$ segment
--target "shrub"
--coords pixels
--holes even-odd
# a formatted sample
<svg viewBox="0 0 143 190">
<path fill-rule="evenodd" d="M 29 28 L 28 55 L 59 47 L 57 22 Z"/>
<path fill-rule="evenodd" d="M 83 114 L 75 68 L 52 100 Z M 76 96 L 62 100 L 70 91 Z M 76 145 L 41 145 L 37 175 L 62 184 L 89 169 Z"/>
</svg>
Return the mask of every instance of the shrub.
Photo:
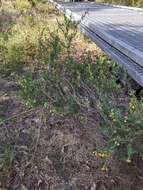
<svg viewBox="0 0 143 190">
<path fill-rule="evenodd" d="M 42 67 L 45 62 L 49 59 L 49 54 L 52 54 L 52 51 L 56 48 L 48 49 L 51 48 L 49 44 L 49 42 L 50 44 L 49 29 L 54 30 L 54 23 L 52 26 L 50 21 L 48 21 L 48 17 L 45 17 L 45 12 L 42 12 L 43 8 L 43 7 L 47 7 L 43 10 L 47 9 L 48 12 L 46 14 L 50 13 L 51 14 L 52 9 L 45 5 L 41 3 L 37 10 L 37 12 L 35 15 L 35 10 L 32 10 L 29 1 L 12 1 L 15 8 L 14 11 L 15 11 L 16 19 L 15 17 L 16 22 L 12 22 L 12 24 L 10 24 L 6 32 L 3 28 L 0 34 L 0 43 L 1 53 L 0 51 L 1 59 L 0 70 L 1 74 L 6 75 L 4 76 L 9 76 L 12 74 L 16 74 L 21 75 L 25 69 L 25 67 L 31 69 L 29 70 L 33 70 L 38 67 Z M 28 11 L 27 14 L 20 14 L 18 13 L 19 9 L 24 11 Z M 3 6 L 4 10 L 8 8 Z"/>
<path fill-rule="evenodd" d="M 37 80 L 32 77 L 23 79 L 21 82 L 22 86 L 21 96 L 28 101 L 26 104 L 30 106 L 41 105 L 47 106 L 48 103 L 52 103 L 52 104 L 56 109 L 61 110 L 72 109 L 73 111 L 79 107 L 79 100 L 77 100 L 76 93 L 72 91 L 74 89 L 72 85 L 78 84 L 78 78 L 81 77 L 83 71 L 86 66 L 76 64 L 72 57 L 70 52 L 72 45 L 73 40 L 78 32 L 76 27 L 78 23 L 73 23 L 68 19 L 64 15 L 64 22 L 61 24 L 58 20 L 57 23 L 60 28 L 53 31 L 48 30 L 50 38 L 46 38 L 44 33 L 46 29 L 42 31 L 40 38 L 38 40 L 38 44 L 39 56 L 47 66 L 46 71 L 41 72 Z M 60 60 L 61 53 L 63 53 L 63 51 L 65 55 L 63 60 Z M 39 95 L 40 91 L 43 95 L 39 101 Z M 47 57 L 42 56 L 45 54 Z"/>
<path fill-rule="evenodd" d="M 102 120 L 101 125 L 101 130 L 104 135 L 107 139 L 107 145 L 103 151 L 107 151 L 108 152 L 110 156 L 114 156 L 121 160 L 125 161 L 129 163 L 133 160 L 135 155 L 136 155 L 143 159 L 143 151 L 142 138 L 143 132 L 142 123 L 143 105 L 142 100 L 140 101 L 139 102 L 133 94 L 129 97 L 128 104 L 129 105 L 125 105 L 119 102 L 124 100 L 121 100 L 123 99 L 117 100 L 119 98 L 115 97 L 107 96 L 102 94 L 102 98 L 101 96 L 98 106 L 98 108 L 99 108 Z"/>
</svg>

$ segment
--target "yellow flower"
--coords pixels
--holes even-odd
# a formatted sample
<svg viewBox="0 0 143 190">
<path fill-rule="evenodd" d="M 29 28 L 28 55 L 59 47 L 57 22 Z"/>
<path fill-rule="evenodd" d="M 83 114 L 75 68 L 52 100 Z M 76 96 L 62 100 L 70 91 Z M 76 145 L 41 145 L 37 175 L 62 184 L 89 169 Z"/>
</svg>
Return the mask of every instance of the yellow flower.
<svg viewBox="0 0 143 190">
<path fill-rule="evenodd" d="M 93 152 L 94 155 L 102 158 L 106 158 L 110 156 L 110 153 L 106 151 L 100 152 L 94 151 L 96 152 Z"/>
<path fill-rule="evenodd" d="M 128 158 L 126 161 L 127 163 L 131 163 L 131 159 Z"/>
<path fill-rule="evenodd" d="M 103 171 L 107 172 L 108 170 L 108 168 L 104 166 L 100 169 Z"/>
<path fill-rule="evenodd" d="M 125 116 L 124 118 L 124 122 L 125 120 L 127 123 L 128 116 Z"/>
<path fill-rule="evenodd" d="M 96 156 L 98 156 L 98 153 L 95 151 L 92 153 Z"/>
<path fill-rule="evenodd" d="M 135 106 L 134 102 L 130 102 L 129 105 L 132 110 L 136 109 L 135 108 Z"/>
<path fill-rule="evenodd" d="M 98 153 L 98 156 L 101 157 L 102 157 L 102 153 Z"/>
<path fill-rule="evenodd" d="M 135 109 L 135 106 L 133 104 L 131 108 L 134 109 Z"/>
<path fill-rule="evenodd" d="M 115 143 L 115 145 L 119 146 L 121 144 L 117 141 L 113 142 Z"/>
</svg>

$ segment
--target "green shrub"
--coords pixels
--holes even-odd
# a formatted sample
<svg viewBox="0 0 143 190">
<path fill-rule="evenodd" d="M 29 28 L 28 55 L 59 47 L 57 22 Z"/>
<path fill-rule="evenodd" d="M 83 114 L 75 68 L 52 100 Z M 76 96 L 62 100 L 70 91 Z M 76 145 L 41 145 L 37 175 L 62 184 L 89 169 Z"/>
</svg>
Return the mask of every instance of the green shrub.
<svg viewBox="0 0 143 190">
<path fill-rule="evenodd" d="M 50 8 L 45 4 L 40 3 L 40 5 L 37 9 L 37 14 L 35 14 L 35 11 L 30 8 L 31 6 L 29 1 L 18 1 L 13 2 L 14 11 L 16 12 L 17 16 L 16 21 L 9 25 L 7 32 L 3 29 L 0 34 L 0 47 L 1 51 L 0 54 L 1 58 L 0 71 L 2 75 L 9 76 L 12 74 L 16 74 L 21 75 L 26 66 L 31 70 L 33 70 L 38 67 L 42 67 L 44 62 L 45 64 L 49 58 L 49 54 L 51 54 L 51 59 L 53 59 L 52 56 L 54 56 L 54 52 L 59 50 L 55 47 L 51 47 L 50 43 L 50 35 L 53 34 L 54 36 L 54 32 L 50 33 L 49 29 L 55 31 L 58 29 L 54 28 L 54 24 L 48 21 L 48 17 L 44 17 L 46 13 L 48 15 L 52 8 Z M 18 11 L 22 10 L 26 13 L 19 15 Z M 44 7 L 47 11 L 47 13 L 41 11 Z M 58 43 L 58 38 L 54 38 Z M 4 6 L 4 10 L 6 9 Z M 56 41 L 55 44 L 56 46 Z"/>
<path fill-rule="evenodd" d="M 142 123 L 143 105 L 142 100 L 140 101 L 139 102 L 133 94 L 129 99 L 128 105 L 120 105 L 120 102 L 117 101 L 117 97 L 112 97 L 111 99 L 111 96 L 102 95 L 102 97 L 101 97 L 98 105 L 100 112 L 102 120 L 101 126 L 101 130 L 108 140 L 107 141 L 107 145 L 105 149 L 102 151 L 107 151 L 111 156 L 115 156 L 119 159 L 125 161 L 129 163 L 133 160 L 135 155 L 137 155 L 143 159 L 143 140 L 142 142 L 143 128 Z M 124 100 L 119 100 L 122 101 Z"/>
<path fill-rule="evenodd" d="M 100 153 L 103 151 L 107 157 L 116 156 L 120 159 L 129 162 L 131 162 L 135 155 L 142 157 L 142 121 L 143 105 L 141 100 L 139 103 L 135 96 L 128 97 L 126 102 L 123 105 L 120 103 L 125 96 L 124 91 L 116 82 L 116 76 L 120 68 L 114 63 L 112 61 L 108 60 L 106 56 L 102 56 L 94 61 L 90 53 L 90 52 L 82 57 L 82 63 L 77 63 L 72 54 L 72 44 L 77 32 L 77 25 L 80 23 L 73 23 L 65 17 L 61 24 L 58 20 L 56 30 L 51 30 L 44 28 L 41 31 L 37 39 L 38 46 L 36 55 L 38 60 L 42 60 L 43 68 L 20 80 L 22 88 L 20 95 L 25 100 L 27 107 L 40 106 L 49 107 L 53 110 L 64 113 L 76 113 L 81 110 L 96 106 L 98 108 L 101 119 L 101 130 L 107 140 L 107 145 L 103 150 L 99 149 Z M 47 38 L 47 30 L 49 35 Z"/>
<path fill-rule="evenodd" d="M 41 72 L 38 79 L 34 79 L 31 77 L 26 78 L 21 81 L 22 87 L 21 96 L 27 100 L 27 105 L 32 106 L 42 105 L 46 106 L 50 101 L 55 108 L 59 110 L 60 106 L 63 111 L 67 109 L 73 110 L 78 109 L 79 105 L 80 104 L 76 98 L 77 95 L 75 93 L 71 92 L 73 87 L 71 86 L 78 83 L 78 78 L 81 77 L 84 67 L 86 68 L 86 65 L 80 65 L 76 64 L 72 57 L 70 52 L 73 40 L 77 33 L 77 27 L 76 27 L 78 23 L 73 23 L 68 19 L 64 15 L 64 20 L 63 25 L 57 21 L 59 28 L 53 31 L 48 30 L 50 38 L 46 38 L 44 33 L 46 29 L 43 30 L 38 41 L 39 58 L 40 56 L 44 63 L 48 65 L 46 71 Z M 61 56 L 61 53 L 65 53 L 64 60 L 60 61 L 59 57 Z M 43 94 L 39 100 L 39 93 Z M 42 56 L 45 54 L 47 57 Z"/>
<path fill-rule="evenodd" d="M 5 56 L 7 60 L 7 66 L 11 73 L 13 71 L 18 72 L 22 71 L 22 67 L 23 55 L 24 51 L 23 53 L 23 49 L 22 47 L 14 46 L 10 46 L 12 47 L 8 49 Z"/>
</svg>

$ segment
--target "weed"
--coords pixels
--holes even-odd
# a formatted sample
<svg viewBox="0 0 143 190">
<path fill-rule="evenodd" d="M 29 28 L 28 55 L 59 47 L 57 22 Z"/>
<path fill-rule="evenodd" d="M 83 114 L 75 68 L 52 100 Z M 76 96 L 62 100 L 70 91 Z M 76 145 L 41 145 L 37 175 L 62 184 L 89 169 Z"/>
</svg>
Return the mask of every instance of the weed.
<svg viewBox="0 0 143 190">
<path fill-rule="evenodd" d="M 0 148 L 0 182 L 2 187 L 6 186 L 8 177 L 10 174 L 11 169 L 13 160 L 14 158 L 14 152 L 13 148 L 9 145 L 6 146 L 6 145 L 2 146 Z"/>
</svg>

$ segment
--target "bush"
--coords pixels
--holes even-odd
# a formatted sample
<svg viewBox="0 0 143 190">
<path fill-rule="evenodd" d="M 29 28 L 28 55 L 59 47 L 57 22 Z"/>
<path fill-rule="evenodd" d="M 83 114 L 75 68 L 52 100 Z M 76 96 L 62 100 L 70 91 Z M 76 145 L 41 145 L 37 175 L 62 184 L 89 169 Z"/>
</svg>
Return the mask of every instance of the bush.
<svg viewBox="0 0 143 190">
<path fill-rule="evenodd" d="M 46 71 L 42 71 L 38 77 L 39 78 L 34 80 L 33 75 L 20 81 L 23 88 L 21 92 L 21 96 L 26 100 L 26 104 L 30 106 L 34 106 L 41 105 L 46 106 L 52 104 L 55 108 L 62 111 L 62 112 L 67 111 L 68 113 L 68 108 L 74 112 L 80 105 L 82 100 L 77 99 L 76 89 L 73 91 L 74 88 L 78 88 L 82 75 L 85 75 L 87 71 L 86 65 L 79 65 L 75 62 L 71 56 L 71 49 L 73 40 L 77 33 L 77 27 L 78 23 L 73 23 L 64 16 L 64 22 L 61 24 L 58 20 L 57 23 L 59 27 L 54 32 L 49 30 L 50 38 L 45 38 L 44 31 L 39 39 L 39 57 L 44 58 L 43 62 L 47 65 Z M 39 100 L 39 92 L 41 92 L 42 96 Z M 63 60 L 60 58 L 64 52 Z M 43 57 L 44 51 L 47 57 Z"/>
<path fill-rule="evenodd" d="M 129 100 L 125 103 L 129 105 L 122 105 L 121 101 L 126 101 L 121 99 L 119 101 L 117 97 L 115 97 L 107 96 L 102 94 L 102 95 L 99 102 L 98 107 L 99 108 L 102 120 L 101 125 L 101 130 L 104 136 L 106 136 L 107 140 L 107 145 L 105 149 L 99 151 L 104 152 L 104 151 L 108 152 L 108 155 L 117 157 L 120 160 L 125 161 L 129 163 L 133 161 L 136 155 L 143 159 L 143 141 L 142 137 L 143 133 L 142 121 L 143 107 L 143 102 L 142 100 L 138 101 L 135 96 L 131 93 Z"/>
<path fill-rule="evenodd" d="M 34 11 L 29 10 L 29 14 L 21 15 L 17 15 L 17 22 L 9 25 L 9 28 L 7 32 L 2 30 L 0 34 L 0 39 L 1 57 L 2 63 L 1 61 L 0 68 L 1 74 L 4 74 L 5 76 L 9 76 L 12 74 L 20 75 L 22 74 L 25 67 L 29 67 L 29 69 L 33 69 L 38 67 L 42 67 L 43 63 L 47 62 L 47 59 L 49 59 L 49 54 L 51 51 L 49 45 L 50 41 L 49 32 L 49 26 L 51 30 L 55 27 L 50 23 L 50 25 L 47 17 L 43 19 L 43 15 L 45 15 L 45 12 L 40 12 L 39 11 L 37 15 L 35 15 Z M 38 10 L 42 10 L 43 9 L 42 4 Z M 23 2 L 21 1 L 20 1 L 21 4 Z M 54 50 L 54 48 L 51 49 Z M 52 10 L 47 10 L 50 11 Z"/>
</svg>

